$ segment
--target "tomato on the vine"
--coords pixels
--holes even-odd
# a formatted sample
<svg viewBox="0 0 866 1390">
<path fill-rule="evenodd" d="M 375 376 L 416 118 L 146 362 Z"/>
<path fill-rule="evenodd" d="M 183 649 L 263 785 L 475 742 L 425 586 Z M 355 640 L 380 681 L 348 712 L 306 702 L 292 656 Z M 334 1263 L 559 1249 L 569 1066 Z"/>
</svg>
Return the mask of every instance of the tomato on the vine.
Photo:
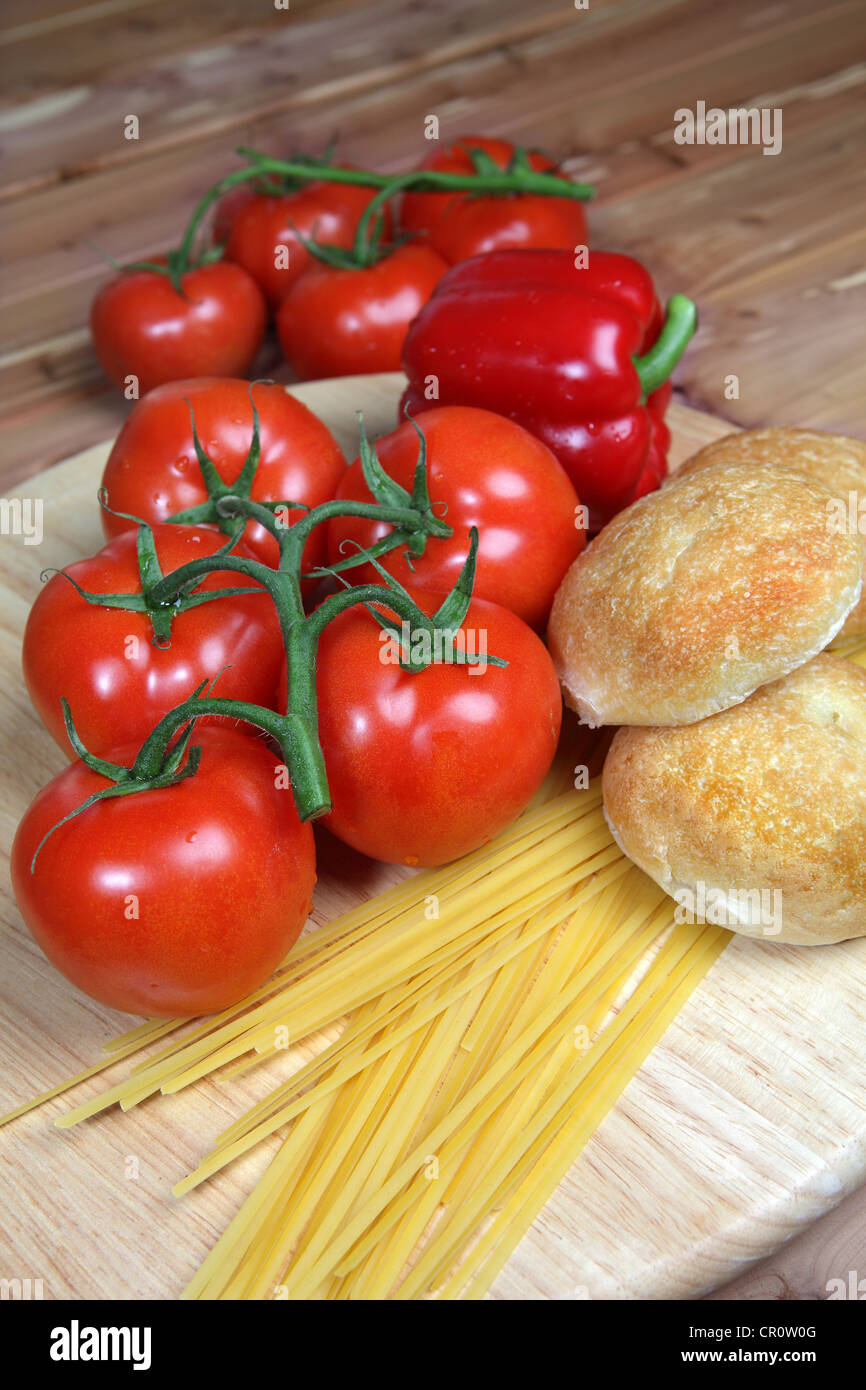
<svg viewBox="0 0 866 1390">
<path fill-rule="evenodd" d="M 281 194 L 253 191 L 248 184 L 226 194 L 216 210 L 214 233 L 218 240 L 226 240 L 225 253 L 231 261 L 243 267 L 256 282 L 272 308 L 276 307 L 314 260 L 303 244 L 305 239 L 314 239 L 318 244 L 351 248 L 360 217 L 377 190 L 359 185 L 321 181 Z M 383 226 L 386 234 L 390 224 L 388 209 Z"/>
<path fill-rule="evenodd" d="M 313 829 L 299 821 L 291 792 L 268 745 L 228 726 L 195 729 L 192 742 L 203 749 L 198 772 L 174 785 L 99 801 L 55 830 L 42 845 L 31 874 L 33 854 L 50 828 L 112 782 L 76 760 L 39 792 L 22 819 L 12 847 L 11 867 L 14 892 L 25 922 L 47 957 L 85 993 L 113 1008 L 136 1014 L 172 1017 L 216 1012 L 236 1002 L 267 979 L 299 936 L 309 912 L 315 880 Z M 130 766 L 136 747 L 111 751 L 111 759 Z"/>
<path fill-rule="evenodd" d="M 407 244 L 393 250 L 371 265 L 347 269 L 321 264 L 308 270 L 283 299 L 277 314 L 277 331 L 285 356 L 300 378 L 308 379 L 399 370 L 404 339 L 410 322 L 425 304 L 448 265 L 429 247 Z"/>
<path fill-rule="evenodd" d="M 480 195 L 410 191 L 404 194 L 399 218 L 403 229 L 421 237 L 450 264 L 497 249 L 550 248 L 572 249 L 586 243 L 587 229 L 583 205 L 575 198 L 532 194 Z M 501 169 L 507 168 L 516 151 L 513 143 L 497 138 L 466 136 L 442 150 L 433 149 L 419 168 L 455 174 L 473 174 L 474 166 L 467 149 L 479 149 Z M 535 150 L 528 153 L 529 166 L 535 171 L 556 172 L 557 164 Z"/>
<path fill-rule="evenodd" d="M 241 266 L 222 260 L 190 269 L 180 277 L 181 294 L 165 273 L 144 269 L 122 270 L 104 285 L 93 300 L 90 322 L 96 356 L 113 384 L 123 389 L 134 384 L 139 397 L 165 383 L 193 377 L 244 376 L 250 369 L 263 340 L 266 326 L 266 307 L 259 287 Z"/>
<path fill-rule="evenodd" d="M 212 240 L 216 246 L 225 247 L 237 216 L 257 195 L 257 190 L 252 180 L 237 184 L 219 198 L 212 210 L 211 230 Z"/>
<path fill-rule="evenodd" d="M 409 421 L 376 442 L 376 453 L 387 474 L 411 493 L 419 445 L 417 429 L 424 433 L 429 493 L 435 511 L 454 528 L 450 539 L 428 538 L 423 556 L 407 558 L 406 547 L 384 554 L 379 562 L 400 581 L 446 592 L 453 587 L 468 552 L 468 531 L 474 525 L 480 530 L 474 595 L 508 607 L 535 628 L 544 626 L 555 593 L 567 569 L 585 545 L 585 531 L 580 525 L 577 493 L 552 452 L 525 429 L 506 418 L 482 409 L 455 406 L 433 408 L 418 416 L 417 427 Z M 368 549 L 392 530 L 390 525 L 370 519 L 340 516 L 328 523 L 329 564 L 355 553 L 356 544 Z M 336 495 L 343 500 L 371 500 L 359 459 L 346 472 Z M 345 577 L 356 583 L 379 582 L 373 566 L 365 565 L 345 571 Z"/>
<path fill-rule="evenodd" d="M 419 673 L 403 671 L 396 642 L 384 638 L 375 616 L 362 606 L 349 608 L 327 625 L 320 639 L 317 674 L 319 727 L 333 808 L 323 823 L 342 840 L 372 858 L 412 865 L 433 865 L 451 861 L 490 840 L 521 813 L 541 784 L 554 757 L 563 713 L 559 685 L 549 654 L 538 636 L 518 616 L 496 604 L 473 598 L 458 637 L 474 665 L 456 665 L 437 660 Z M 445 595 L 410 589 L 421 610 L 432 617 Z M 503 668 L 486 661 L 487 656 L 508 661 Z"/>
<path fill-rule="evenodd" d="M 294 501 L 311 508 L 334 497 L 346 463 L 333 435 L 316 415 L 277 384 L 209 378 L 167 384 L 136 403 L 114 443 L 102 478 L 111 508 L 151 522 L 161 522 L 208 499 L 195 452 L 190 410 L 194 413 L 197 436 L 222 479 L 228 483 L 238 478 L 251 446 L 253 423 L 250 390 L 259 415 L 261 453 L 250 495 L 257 501 Z M 244 533 L 244 541 L 265 564 L 277 565 L 278 543 L 264 527 L 251 522 Z M 304 552 L 304 565 L 307 570 L 320 563 L 324 553 L 323 527 L 315 529 Z M 103 529 L 109 538 L 135 525 L 128 519 L 103 512 Z M 293 524 L 304 512 L 293 509 L 286 520 Z"/>
<path fill-rule="evenodd" d="M 249 588 L 249 593 L 218 599 L 173 615 L 169 646 L 153 645 L 151 622 L 146 613 L 89 604 L 64 574 L 54 574 L 39 594 L 29 614 L 22 649 L 24 678 L 37 714 L 58 743 L 70 752 L 60 701 L 65 696 L 81 739 L 91 753 L 144 740 L 163 714 L 187 698 L 200 683 L 221 673 L 214 693 L 275 708 L 284 651 L 278 621 L 271 599 L 252 579 L 233 571 L 216 571 L 197 585 L 197 592 L 235 587 Z M 85 592 L 141 594 L 136 532 L 130 529 L 117 537 L 94 556 L 68 565 L 65 572 Z M 156 554 L 163 575 L 218 549 L 225 540 L 218 532 L 201 527 L 160 525 L 153 527 Z M 240 543 L 233 554 L 249 557 L 250 552 Z"/>
</svg>

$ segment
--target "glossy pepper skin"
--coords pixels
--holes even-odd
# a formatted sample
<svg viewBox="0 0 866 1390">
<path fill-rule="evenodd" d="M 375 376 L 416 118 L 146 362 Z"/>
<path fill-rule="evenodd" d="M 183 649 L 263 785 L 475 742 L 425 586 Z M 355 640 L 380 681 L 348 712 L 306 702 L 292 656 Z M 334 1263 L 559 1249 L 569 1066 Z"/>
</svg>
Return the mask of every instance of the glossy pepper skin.
<svg viewBox="0 0 866 1390">
<path fill-rule="evenodd" d="M 660 336 L 665 320 L 650 275 L 636 260 L 620 254 L 591 251 L 584 266 L 567 250 L 500 250 L 459 263 L 448 272 L 410 328 L 402 361 L 410 383 L 402 404 L 413 413 L 438 405 L 471 405 L 509 416 L 540 438 L 560 459 L 589 514 L 589 530 L 595 531 L 636 498 L 658 487 L 666 474 L 670 435 L 663 419 L 672 388 L 658 373 L 669 369 L 695 328 L 694 305 L 677 295 L 680 324 L 672 335 L 670 312 L 665 330 L 665 364 L 656 360 L 663 346 Z"/>
</svg>

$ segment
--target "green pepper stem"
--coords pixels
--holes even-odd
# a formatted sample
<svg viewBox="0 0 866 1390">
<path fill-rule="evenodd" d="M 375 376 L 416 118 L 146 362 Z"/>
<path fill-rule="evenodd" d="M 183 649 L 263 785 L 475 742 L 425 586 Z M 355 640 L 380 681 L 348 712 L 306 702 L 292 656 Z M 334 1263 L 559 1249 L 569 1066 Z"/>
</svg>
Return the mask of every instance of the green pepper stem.
<svg viewBox="0 0 866 1390">
<path fill-rule="evenodd" d="M 679 293 L 673 295 L 667 303 L 664 326 L 654 344 L 642 356 L 632 359 L 640 381 L 642 395 L 644 399 L 667 381 L 682 356 L 689 341 L 696 331 L 698 319 L 696 306 L 693 301 Z"/>
</svg>

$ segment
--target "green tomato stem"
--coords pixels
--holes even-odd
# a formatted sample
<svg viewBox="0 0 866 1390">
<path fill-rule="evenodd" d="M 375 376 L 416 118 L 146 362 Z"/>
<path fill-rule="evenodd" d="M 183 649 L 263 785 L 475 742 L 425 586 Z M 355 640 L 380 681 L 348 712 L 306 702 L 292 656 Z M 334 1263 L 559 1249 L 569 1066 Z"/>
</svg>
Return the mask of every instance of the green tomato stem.
<svg viewBox="0 0 866 1390">
<path fill-rule="evenodd" d="M 594 197 L 594 186 L 573 181 L 555 173 L 522 168 L 479 174 L 461 174 L 431 170 L 415 170 L 403 175 L 386 175 L 374 171 L 313 164 L 304 165 L 263 156 L 247 148 L 242 148 L 237 152 L 255 161 L 254 172 L 272 172 L 308 180 L 319 180 L 373 187 L 383 189 L 392 184 L 425 192 L 511 193 L 516 192 L 532 193 L 586 200 Z M 250 177 L 249 171 L 236 171 L 234 178 L 238 183 L 237 173 L 245 173 Z"/>
<path fill-rule="evenodd" d="M 262 562 L 249 558 L 219 553 L 213 556 L 202 556 L 174 570 L 152 587 L 148 598 L 153 606 L 168 609 L 174 606 L 185 589 L 189 588 L 191 584 L 215 571 L 229 570 L 240 573 L 261 583 L 270 590 L 269 577 L 274 576 L 276 572 Z"/>
<path fill-rule="evenodd" d="M 316 690 L 317 645 L 326 624 L 356 603 L 376 603 L 411 623 L 417 620 L 419 610 L 408 596 L 371 584 L 356 587 L 330 597 L 308 617 L 292 617 L 293 597 L 282 576 L 271 570 L 275 582 L 271 589 L 281 618 L 290 680 L 288 684 L 288 708 L 285 714 L 241 700 L 213 697 L 191 698 L 167 713 L 153 730 L 141 748 L 130 773 L 130 781 L 151 785 L 162 773 L 171 741 L 186 722 L 206 716 L 218 716 L 250 723 L 272 736 L 279 743 L 287 767 L 298 814 L 303 822 L 323 816 L 332 808 L 322 748 L 318 736 L 318 710 Z"/>
<path fill-rule="evenodd" d="M 275 711 L 245 701 L 208 696 L 201 698 L 193 696 L 165 714 L 148 736 L 139 751 L 131 770 L 131 780 L 149 784 L 159 775 L 165 761 L 169 744 L 183 725 L 204 716 L 219 716 L 250 723 L 270 734 L 283 745 L 285 717 Z"/>
<path fill-rule="evenodd" d="M 320 505 L 301 518 L 285 534 L 285 551 L 290 563 L 299 565 L 303 550 L 312 531 L 324 521 L 339 517 L 354 517 L 371 519 L 391 524 L 395 529 L 409 533 L 422 532 L 426 537 L 447 538 L 452 534 L 452 528 L 431 512 L 424 516 L 413 508 L 384 505 L 375 501 L 368 502 L 337 499 Z M 360 556 L 358 563 L 363 563 L 364 557 Z"/>
<path fill-rule="evenodd" d="M 365 266 L 373 264 L 385 254 L 377 243 L 377 238 L 371 234 L 371 225 L 380 214 L 385 204 L 396 193 L 408 187 L 412 187 L 417 178 L 416 174 L 411 173 L 404 176 L 395 178 L 388 184 L 384 185 L 367 205 L 358 223 L 354 239 L 352 253 L 359 266 Z"/>
<path fill-rule="evenodd" d="M 442 171 L 418 170 L 397 177 L 362 169 L 347 169 L 324 162 L 278 160 L 241 146 L 237 153 L 253 161 L 250 166 L 227 175 L 204 194 L 194 210 L 172 263 L 178 278 L 194 265 L 193 249 L 200 225 L 210 208 L 226 193 L 237 186 L 266 174 L 273 174 L 303 183 L 322 181 L 378 188 L 384 192 L 378 207 L 397 191 L 410 188 L 421 192 L 526 193 L 586 200 L 594 195 L 594 186 L 569 180 L 555 173 L 533 170 L 527 166 L 492 173 L 454 174 Z M 362 255 L 367 254 L 366 231 L 371 217 L 365 216 Z M 355 251 L 362 244 L 356 236 Z"/>
<path fill-rule="evenodd" d="M 471 592 L 478 533 L 473 530 L 469 556 L 453 595 L 432 620 L 420 610 L 408 592 L 376 565 L 389 585 L 365 584 L 331 596 L 309 615 L 305 614 L 300 582 L 303 550 L 315 526 L 334 517 L 353 516 L 383 521 L 395 528 L 387 543 L 407 541 L 420 554 L 428 536 L 449 537 L 453 529 L 433 512 L 427 488 L 423 434 L 419 431 L 419 456 L 411 495 L 388 478 L 361 434 L 366 477 L 376 496 L 371 502 L 332 500 L 306 512 L 291 528 L 280 525 L 270 506 L 230 492 L 210 479 L 211 496 L 206 504 L 189 510 L 200 520 L 225 519 L 225 514 L 258 521 L 276 537 L 280 551 L 280 568 L 274 569 L 257 560 L 229 553 L 230 542 L 214 555 L 200 557 L 162 577 L 148 526 L 139 530 L 139 561 L 146 595 L 139 598 L 156 620 L 167 619 L 183 600 L 190 604 L 205 601 L 205 596 L 190 593 L 198 582 L 215 570 L 235 572 L 255 581 L 269 594 L 277 613 L 288 671 L 288 707 L 285 714 L 244 701 L 204 695 L 205 682 L 190 697 L 165 715 L 145 740 L 131 769 L 113 768 L 116 786 L 98 794 L 103 798 L 170 784 L 194 772 L 199 751 L 191 747 L 185 769 L 179 770 L 195 720 L 207 715 L 251 723 L 277 740 L 287 766 L 299 816 L 304 822 L 327 813 L 331 806 L 323 752 L 319 741 L 316 678 L 318 641 L 327 623 L 355 604 L 378 605 L 413 626 L 435 632 L 439 616 L 461 619 Z M 206 471 L 210 464 L 196 437 L 197 454 Z M 258 424 L 256 415 L 251 457 L 257 459 Z M 356 563 L 371 560 L 371 551 L 360 550 Z M 172 740 L 185 725 L 190 726 L 173 745 Z M 88 757 L 82 745 L 79 756 Z"/>
</svg>

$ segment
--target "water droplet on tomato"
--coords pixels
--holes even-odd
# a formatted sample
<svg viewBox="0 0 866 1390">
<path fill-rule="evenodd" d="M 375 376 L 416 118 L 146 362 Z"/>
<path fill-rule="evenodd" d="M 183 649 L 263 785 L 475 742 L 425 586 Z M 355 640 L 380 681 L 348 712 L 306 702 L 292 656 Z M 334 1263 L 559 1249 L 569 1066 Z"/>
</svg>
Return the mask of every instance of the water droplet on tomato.
<svg viewBox="0 0 866 1390">
<path fill-rule="evenodd" d="M 197 832 L 190 832 L 186 837 L 187 843 L 192 843 L 196 840 L 197 836 Z"/>
</svg>

